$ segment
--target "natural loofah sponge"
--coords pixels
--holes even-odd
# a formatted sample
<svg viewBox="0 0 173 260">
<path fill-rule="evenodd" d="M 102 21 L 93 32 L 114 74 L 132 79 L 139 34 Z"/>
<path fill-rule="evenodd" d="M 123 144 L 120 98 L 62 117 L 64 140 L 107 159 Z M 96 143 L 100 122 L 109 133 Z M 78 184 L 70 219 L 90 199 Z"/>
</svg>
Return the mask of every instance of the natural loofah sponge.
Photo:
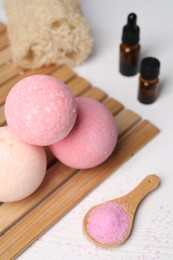
<svg viewBox="0 0 173 260">
<path fill-rule="evenodd" d="M 4 5 L 8 20 L 8 34 L 11 42 L 13 62 L 21 67 L 29 69 L 34 69 L 44 65 L 55 64 L 65 64 L 71 66 L 77 65 L 83 62 L 87 58 L 91 51 L 92 47 L 92 40 L 87 23 L 81 12 L 79 5 L 76 0 L 12 0 L 4 0 Z"/>
</svg>

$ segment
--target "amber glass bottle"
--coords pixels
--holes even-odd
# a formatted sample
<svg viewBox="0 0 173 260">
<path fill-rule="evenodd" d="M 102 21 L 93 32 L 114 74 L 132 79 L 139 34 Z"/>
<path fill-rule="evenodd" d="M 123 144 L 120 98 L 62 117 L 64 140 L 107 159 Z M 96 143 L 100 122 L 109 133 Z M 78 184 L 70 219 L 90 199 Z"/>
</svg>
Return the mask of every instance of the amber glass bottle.
<svg viewBox="0 0 173 260">
<path fill-rule="evenodd" d="M 159 81 L 158 77 L 160 69 L 160 63 L 158 59 L 151 57 L 147 57 L 142 60 L 140 70 L 141 76 L 140 74 L 139 81 L 138 100 L 142 103 L 146 104 L 150 104 L 154 102 L 157 98 L 159 93 Z"/>
<path fill-rule="evenodd" d="M 119 67 L 120 73 L 126 76 L 132 76 L 136 74 L 137 74 L 138 70 L 139 58 L 140 51 L 139 38 L 140 29 L 139 28 L 136 24 L 137 17 L 135 13 L 130 13 L 128 16 L 127 25 L 123 26 L 122 42 L 120 45 L 120 58 Z"/>
</svg>

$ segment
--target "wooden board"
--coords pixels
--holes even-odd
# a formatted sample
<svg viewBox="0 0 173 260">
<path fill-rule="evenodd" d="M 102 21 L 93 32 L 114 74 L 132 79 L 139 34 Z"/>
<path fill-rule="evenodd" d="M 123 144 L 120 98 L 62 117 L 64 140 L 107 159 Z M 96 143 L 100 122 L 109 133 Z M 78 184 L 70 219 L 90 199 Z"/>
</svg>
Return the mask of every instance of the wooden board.
<svg viewBox="0 0 173 260">
<path fill-rule="evenodd" d="M 27 198 L 18 202 L 8 203 L 0 203 L 0 259 L 13 259 L 20 254 L 39 237 L 61 218 L 79 202 L 90 192 L 102 182 L 119 167 L 159 133 L 159 129 L 147 120 L 142 120 L 140 116 L 134 112 L 125 108 L 121 103 L 114 99 L 107 96 L 105 92 L 98 88 L 93 86 L 86 80 L 78 76 L 70 69 L 65 66 L 57 66 L 53 65 L 39 69 L 30 71 L 26 71 L 13 65 L 11 61 L 11 56 L 9 43 L 5 28 L 1 23 L 0 26 L 0 117 L 0 124 L 1 126 L 6 124 L 4 113 L 4 105 L 7 94 L 16 82 L 27 76 L 35 74 L 48 74 L 58 78 L 67 84 L 74 94 L 76 96 L 88 97 L 93 98 L 103 103 L 114 115 L 118 125 L 119 133 L 119 138 L 117 147 L 109 159 L 102 164 L 94 168 L 86 170 L 79 170 L 70 168 L 57 161 L 47 148 L 45 148 L 48 160 L 48 168 L 46 176 L 41 186 L 37 191 Z"/>
</svg>

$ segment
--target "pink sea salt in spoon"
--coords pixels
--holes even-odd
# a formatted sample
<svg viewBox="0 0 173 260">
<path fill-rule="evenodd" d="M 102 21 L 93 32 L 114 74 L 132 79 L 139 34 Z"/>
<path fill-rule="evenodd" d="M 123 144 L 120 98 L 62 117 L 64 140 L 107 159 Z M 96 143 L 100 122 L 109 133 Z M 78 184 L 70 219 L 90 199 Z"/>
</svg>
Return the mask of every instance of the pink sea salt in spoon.
<svg viewBox="0 0 173 260">
<path fill-rule="evenodd" d="M 159 177 L 155 175 L 148 175 L 136 188 L 126 195 L 122 197 L 100 204 L 91 208 L 86 214 L 83 221 L 83 227 L 84 233 L 89 240 L 99 246 L 107 248 L 110 247 L 114 247 L 119 245 L 123 243 L 129 236 L 131 232 L 133 224 L 135 212 L 141 200 L 153 190 L 157 188 L 160 182 Z"/>
</svg>

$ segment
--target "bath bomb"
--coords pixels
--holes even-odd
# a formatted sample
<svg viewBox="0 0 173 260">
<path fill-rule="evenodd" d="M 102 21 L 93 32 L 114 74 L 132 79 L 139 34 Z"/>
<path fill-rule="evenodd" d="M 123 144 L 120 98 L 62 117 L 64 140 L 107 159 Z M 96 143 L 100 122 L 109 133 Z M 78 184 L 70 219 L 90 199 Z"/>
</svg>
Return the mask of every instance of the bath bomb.
<svg viewBox="0 0 173 260">
<path fill-rule="evenodd" d="M 111 113 L 104 105 L 93 99 L 87 98 L 76 98 L 77 106 L 78 113 L 77 118 L 75 125 L 69 135 L 59 142 L 51 145 L 50 149 L 55 156 L 62 162 L 66 165 L 73 168 L 82 169 L 90 168 L 98 165 L 105 161 L 111 154 L 116 146 L 118 133 L 116 123 L 114 118 Z"/>
<path fill-rule="evenodd" d="M 5 114 L 8 126 L 15 135 L 24 141 L 30 144 L 43 146 L 48 145 L 61 140 L 70 132 L 75 122 L 77 114 L 77 109 L 75 99 L 70 89 L 63 83 L 53 77 L 45 75 L 33 75 L 25 78 L 20 81 L 12 88 L 7 97 L 5 105 Z"/>
<path fill-rule="evenodd" d="M 0 127 L 0 189 L 0 202 L 10 202 L 20 200 L 28 196 L 32 193 L 38 188 L 42 181 L 45 175 L 46 171 L 47 162 L 45 153 L 42 147 L 30 145 L 17 138 L 10 130 L 7 126 L 3 127 Z"/>
</svg>

